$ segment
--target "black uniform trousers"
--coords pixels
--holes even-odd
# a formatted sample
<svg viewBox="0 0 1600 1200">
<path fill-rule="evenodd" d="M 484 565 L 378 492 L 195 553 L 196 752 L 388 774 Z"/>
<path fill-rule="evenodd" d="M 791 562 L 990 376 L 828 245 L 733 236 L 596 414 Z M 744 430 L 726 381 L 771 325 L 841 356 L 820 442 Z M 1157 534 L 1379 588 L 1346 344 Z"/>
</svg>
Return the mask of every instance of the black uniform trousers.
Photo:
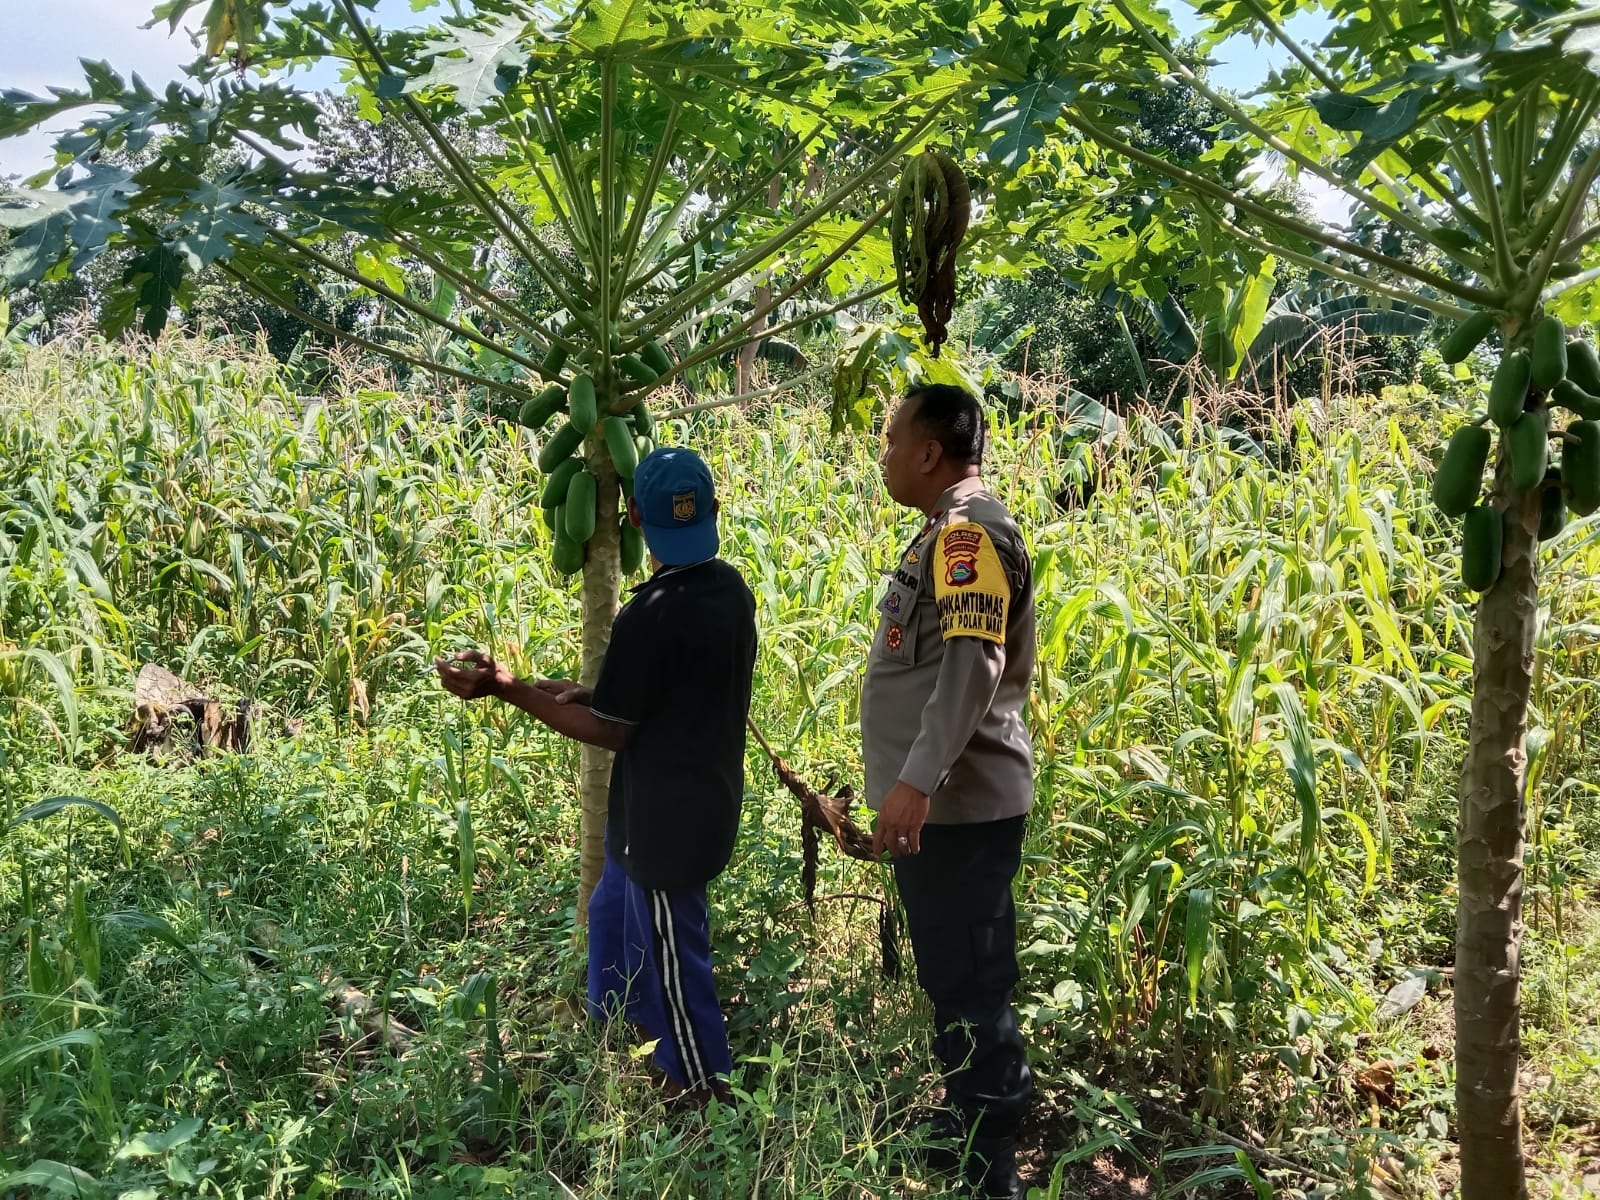
<svg viewBox="0 0 1600 1200">
<path fill-rule="evenodd" d="M 934 1049 L 945 1069 L 947 1104 L 961 1113 L 969 1125 L 983 1118 L 977 1135 L 982 1138 L 1012 1138 L 1035 1090 L 1011 997 L 1019 976 L 1016 954 L 1016 916 L 1011 886 L 1020 865 L 1025 816 L 992 822 L 922 827 L 920 854 L 894 858 L 894 868 L 916 962 L 918 981 L 934 1004 L 936 1031 Z"/>
</svg>

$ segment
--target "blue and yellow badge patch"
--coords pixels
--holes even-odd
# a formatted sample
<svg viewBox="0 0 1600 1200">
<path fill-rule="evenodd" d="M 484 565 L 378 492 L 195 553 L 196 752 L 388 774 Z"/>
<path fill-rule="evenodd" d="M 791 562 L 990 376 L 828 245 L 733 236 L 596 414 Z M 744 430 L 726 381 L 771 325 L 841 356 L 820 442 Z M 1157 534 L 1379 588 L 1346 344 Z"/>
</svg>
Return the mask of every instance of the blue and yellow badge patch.
<svg viewBox="0 0 1600 1200">
<path fill-rule="evenodd" d="M 969 636 L 1004 644 L 1011 588 L 1001 565 L 991 536 L 981 525 L 973 522 L 960 522 L 947 527 L 938 534 L 939 557 L 935 573 L 935 598 L 943 638 Z"/>
<path fill-rule="evenodd" d="M 683 522 L 690 522 L 694 520 L 697 509 L 696 493 L 692 491 L 673 495 L 673 515 L 676 520 Z"/>
</svg>

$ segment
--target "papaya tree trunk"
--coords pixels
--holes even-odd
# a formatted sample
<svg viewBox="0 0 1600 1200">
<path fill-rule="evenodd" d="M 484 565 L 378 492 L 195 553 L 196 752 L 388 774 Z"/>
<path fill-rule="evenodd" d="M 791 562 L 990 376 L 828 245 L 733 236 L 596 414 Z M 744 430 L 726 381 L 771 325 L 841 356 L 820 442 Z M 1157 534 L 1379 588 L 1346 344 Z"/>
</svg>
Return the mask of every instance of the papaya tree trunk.
<svg viewBox="0 0 1600 1200">
<path fill-rule="evenodd" d="M 1463 1200 L 1524 1200 L 1528 1196 L 1522 1152 L 1519 1079 L 1520 1037 L 1520 958 L 1526 767 L 1525 735 L 1534 664 L 1538 593 L 1536 552 L 1539 505 L 1538 491 L 1517 491 L 1511 485 L 1509 456 L 1502 447 L 1493 494 L 1505 512 L 1501 577 L 1481 597 L 1477 613 L 1469 744 L 1459 785 L 1458 852 L 1458 914 L 1454 999 L 1456 1028 L 1456 1095 Z"/>
<path fill-rule="evenodd" d="M 581 578 L 581 651 L 580 682 L 591 689 L 596 683 L 618 606 L 621 580 L 618 478 L 602 442 L 592 440 L 586 469 L 598 479 L 598 499 L 595 532 L 589 543 Z M 581 749 L 579 787 L 580 809 L 580 874 L 577 919 L 580 926 L 586 926 L 588 902 L 604 866 L 604 843 L 612 754 L 600 747 L 585 745 Z"/>
</svg>

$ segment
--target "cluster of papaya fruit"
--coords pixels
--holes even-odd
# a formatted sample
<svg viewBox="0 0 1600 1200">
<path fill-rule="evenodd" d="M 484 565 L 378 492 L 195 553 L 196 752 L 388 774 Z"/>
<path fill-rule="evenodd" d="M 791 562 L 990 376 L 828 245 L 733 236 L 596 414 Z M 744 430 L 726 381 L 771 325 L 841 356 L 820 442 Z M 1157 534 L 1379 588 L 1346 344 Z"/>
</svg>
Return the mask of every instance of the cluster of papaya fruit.
<svg viewBox="0 0 1600 1200">
<path fill-rule="evenodd" d="M 1600 509 L 1600 353 L 1582 338 L 1569 338 L 1559 317 L 1546 316 L 1536 324 L 1530 346 L 1505 352 L 1490 385 L 1487 414 L 1453 434 L 1434 478 L 1432 496 L 1440 511 L 1463 521 L 1462 578 L 1467 587 L 1482 592 L 1501 576 L 1505 513 L 1492 504 L 1480 503 L 1483 477 L 1495 441 L 1489 424 L 1499 429 L 1503 455 L 1508 457 L 1514 493 L 1538 492 L 1540 505 L 1539 540 L 1552 538 L 1564 528 L 1569 511 L 1583 517 Z M 1498 326 L 1495 314 L 1481 311 L 1466 319 L 1443 344 L 1442 356 L 1447 363 L 1462 362 Z M 1567 409 L 1575 419 L 1562 431 L 1552 429 L 1552 409 Z M 1552 464 L 1549 445 L 1553 435 L 1560 443 L 1559 460 Z"/>
<path fill-rule="evenodd" d="M 517 420 L 531 430 L 542 430 L 557 413 L 565 412 L 567 420 L 544 441 L 537 463 L 546 476 L 540 498 L 545 523 L 555 536 L 551 560 L 559 572 L 568 576 L 581 570 L 586 558 L 586 547 L 595 532 L 599 508 L 599 480 L 581 455 L 586 441 L 599 429 L 607 455 L 615 466 L 623 498 L 631 498 L 633 475 L 639 461 L 654 449 L 654 422 L 643 399 L 619 415 L 603 400 L 596 385 L 595 374 L 618 382 L 617 395 L 651 384 L 674 367 L 669 354 L 655 341 L 646 341 L 638 354 L 623 354 L 611 359 L 592 349 L 581 353 L 587 368 L 574 373 L 566 383 L 554 382 L 522 404 Z M 643 565 L 645 547 L 641 532 L 629 522 L 624 511 L 620 518 L 621 564 L 625 574 L 633 574 Z M 559 379 L 568 359 L 564 347 L 555 346 L 542 362 L 544 378 Z"/>
</svg>

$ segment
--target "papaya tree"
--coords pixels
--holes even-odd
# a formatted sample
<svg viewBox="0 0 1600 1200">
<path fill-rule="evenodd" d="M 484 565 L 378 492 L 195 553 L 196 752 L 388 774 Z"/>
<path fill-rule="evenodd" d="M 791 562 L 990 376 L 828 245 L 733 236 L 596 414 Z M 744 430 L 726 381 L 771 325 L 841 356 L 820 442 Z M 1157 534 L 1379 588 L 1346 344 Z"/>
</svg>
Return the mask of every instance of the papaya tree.
<svg viewBox="0 0 1600 1200">
<path fill-rule="evenodd" d="M 1486 377 L 1485 410 L 1451 442 L 1437 475 L 1434 497 L 1461 537 L 1463 594 L 1477 593 L 1470 729 L 1459 781 L 1459 890 L 1454 981 L 1457 1119 L 1465 1200 L 1505 1200 L 1526 1195 L 1518 1082 L 1526 736 L 1539 609 L 1538 540 L 1560 528 L 1569 511 L 1583 516 L 1600 508 L 1600 377 L 1593 348 L 1567 331 L 1600 315 L 1600 248 L 1593 187 L 1600 172 L 1600 9 L 1567 0 L 1534 6 L 1471 0 L 1332 0 L 1332 29 L 1321 45 L 1301 44 L 1284 27 L 1300 4 L 1273 0 L 1206 5 L 1205 47 L 1240 33 L 1273 43 L 1290 58 L 1249 102 L 1221 93 L 1188 65 L 1163 14 L 1138 0 L 1111 0 L 1175 87 L 1192 88 L 1216 105 L 1240 136 L 1187 165 L 1138 142 L 1116 97 L 1085 88 L 1059 115 L 1061 128 L 1078 134 L 1077 153 L 1099 153 L 1093 169 L 1116 181 L 1098 197 L 1099 217 L 1072 213 L 1080 224 L 1130 228 L 1131 214 L 1174 210 L 1255 263 L 1293 262 L 1322 284 L 1432 313 L 1453 330 L 1441 348 L 1447 362 L 1465 362 L 1476 349 Z M 1336 190 L 1350 202 L 1347 228 L 1310 219 L 1267 187 L 1226 184 L 1242 152 L 1271 157 L 1291 174 Z M 1108 236 L 1093 267 L 1102 282 L 1164 301 Z M 1034 212 L 1042 237 L 1059 216 L 1045 206 Z M 1208 317 L 1219 318 L 1227 289 L 1219 289 Z M 1227 346 L 1208 357 L 1228 366 Z"/>
<path fill-rule="evenodd" d="M 515 0 L 477 0 L 427 31 L 377 31 L 363 17 L 372 0 L 165 0 L 156 13 L 176 26 L 192 13 L 205 24 L 207 53 L 163 92 L 89 63 L 86 87 L 41 97 L 0 94 L 0 138 L 85 107 L 95 112 L 57 145 L 57 173 L 0 201 L 0 221 L 11 233 L 4 274 L 13 282 L 68 275 L 112 247 L 129 262 L 101 311 L 109 328 L 155 331 L 192 296 L 197 276 L 220 277 L 334 338 L 495 398 L 495 412 L 533 430 L 546 479 L 541 495 L 556 569 L 581 576 L 582 680 L 595 680 L 626 572 L 639 569 L 643 548 L 621 515 L 633 464 L 651 446 L 663 398 L 699 367 L 896 291 L 937 330 L 949 316 L 956 225 L 941 215 L 960 179 L 929 168 L 931 146 L 1001 169 L 1041 138 L 1065 79 L 1132 34 L 1099 16 L 1034 0 L 958 0 L 924 7 L 887 1 L 822 7 L 727 0 L 618 0 L 529 7 Z M 356 170 L 305 166 L 297 152 L 318 138 L 323 102 L 291 84 L 293 69 L 316 61 L 338 65 L 361 116 L 401 133 L 430 166 L 399 186 Z M 391 341 L 374 328 L 334 329 L 296 299 L 306 280 L 330 275 L 404 313 L 413 334 Z M 580 914 L 601 867 L 609 756 L 587 747 L 583 754 Z M 419 326 L 445 332 L 468 357 L 421 352 Z M 154 160 L 134 171 L 113 166 L 116 151 L 156 148 Z M 218 151 L 244 149 L 248 159 L 220 176 L 205 169 Z M 860 422 L 859 387 L 844 388 L 840 410 Z M 679 413 L 746 398 L 722 395 L 673 409 Z"/>
</svg>

